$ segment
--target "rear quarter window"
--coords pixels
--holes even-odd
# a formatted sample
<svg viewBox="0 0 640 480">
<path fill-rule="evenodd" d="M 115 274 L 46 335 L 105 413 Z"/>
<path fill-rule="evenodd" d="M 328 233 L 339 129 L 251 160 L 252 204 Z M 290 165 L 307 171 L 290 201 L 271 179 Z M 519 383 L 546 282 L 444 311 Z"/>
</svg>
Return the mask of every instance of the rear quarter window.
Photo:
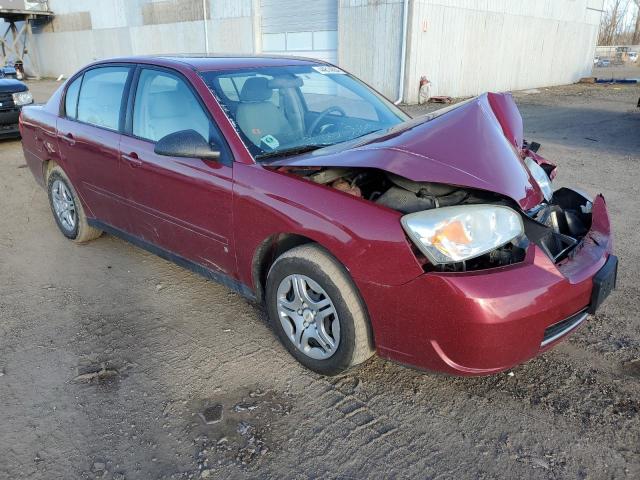
<svg viewBox="0 0 640 480">
<path fill-rule="evenodd" d="M 82 81 L 82 75 L 81 75 L 69 85 L 66 91 L 65 98 L 65 113 L 66 117 L 74 119 L 77 117 L 77 109 L 78 99 L 80 88 Z"/>
</svg>

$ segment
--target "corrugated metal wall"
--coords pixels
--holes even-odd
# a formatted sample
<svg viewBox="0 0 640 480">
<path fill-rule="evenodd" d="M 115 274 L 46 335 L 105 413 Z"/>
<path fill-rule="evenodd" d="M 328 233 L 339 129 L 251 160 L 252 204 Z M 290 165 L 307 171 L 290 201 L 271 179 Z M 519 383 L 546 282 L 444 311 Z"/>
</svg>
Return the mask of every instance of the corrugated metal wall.
<svg viewBox="0 0 640 480">
<path fill-rule="evenodd" d="M 316 0 L 312 2 L 305 0 L 260 0 L 261 31 L 262 51 L 268 53 L 287 54 L 312 57 L 335 63 L 337 59 L 338 0 Z"/>
<path fill-rule="evenodd" d="M 420 77 L 424 75 L 433 82 L 432 95 L 467 96 L 489 90 L 502 91 L 571 83 L 590 73 L 598 26 L 603 0 L 410 0 L 405 101 L 417 102 Z M 341 0 L 339 20 L 340 24 L 339 56 L 341 66 L 368 80 L 390 98 L 397 97 L 401 35 L 402 0 Z"/>
<path fill-rule="evenodd" d="M 539 0 L 533 1 L 487 0 L 483 2 L 459 0 L 455 1 L 420 0 L 414 3 L 412 18 L 413 29 L 409 51 L 406 87 L 410 100 L 417 100 L 420 76 L 425 75 L 432 81 L 434 94 L 457 96 L 473 95 L 488 90 L 512 90 L 571 83 L 591 73 L 600 13 L 587 8 L 592 3 L 587 0 Z"/>
<path fill-rule="evenodd" d="M 426 75 L 433 83 L 432 94 L 456 96 L 474 95 L 487 90 L 513 90 L 574 82 L 591 71 L 600 14 L 604 0 L 410 0 L 405 87 L 405 101 L 417 102 L 420 76 Z M 208 0 L 209 51 L 224 53 L 276 52 L 315 56 L 333 61 L 362 78 L 390 98 L 395 99 L 398 93 L 402 28 L 403 0 Z M 56 19 L 35 35 L 42 73 L 49 76 L 68 75 L 86 63 L 100 58 L 136 54 L 191 52 L 203 53 L 205 44 L 203 23 L 200 18 L 203 0 L 50 0 L 51 9 L 56 13 Z"/>
<path fill-rule="evenodd" d="M 401 46 L 403 4 L 402 0 L 382 0 L 376 1 L 358 0 L 340 1 L 339 22 L 338 55 L 339 65 L 364 80 L 389 98 L 396 98 L 399 79 Z"/>
</svg>

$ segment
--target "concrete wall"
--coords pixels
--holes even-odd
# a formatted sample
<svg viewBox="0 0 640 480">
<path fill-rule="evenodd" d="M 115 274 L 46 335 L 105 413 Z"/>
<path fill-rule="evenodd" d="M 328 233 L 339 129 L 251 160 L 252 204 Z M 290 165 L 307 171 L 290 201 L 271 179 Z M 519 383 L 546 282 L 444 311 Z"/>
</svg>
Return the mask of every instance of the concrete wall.
<svg viewBox="0 0 640 480">
<path fill-rule="evenodd" d="M 604 0 L 410 0 L 408 43 L 404 100 L 410 103 L 417 102 L 420 77 L 424 75 L 432 81 L 432 95 L 466 96 L 489 90 L 502 91 L 571 83 L 591 73 L 600 14 Z M 402 0 L 341 0 L 339 14 L 340 37 L 339 56 L 341 66 L 368 80 L 389 98 L 396 98 L 398 91 Z"/>
<path fill-rule="evenodd" d="M 45 76 L 69 75 L 87 63 L 101 58 L 136 54 L 197 53 L 205 51 L 204 25 L 202 19 L 202 0 L 50 0 L 50 7 L 56 14 L 55 20 L 41 28 L 35 36 L 41 72 Z M 208 0 L 208 27 L 209 49 L 211 53 L 251 53 L 255 52 L 254 33 L 253 0 Z"/>
</svg>

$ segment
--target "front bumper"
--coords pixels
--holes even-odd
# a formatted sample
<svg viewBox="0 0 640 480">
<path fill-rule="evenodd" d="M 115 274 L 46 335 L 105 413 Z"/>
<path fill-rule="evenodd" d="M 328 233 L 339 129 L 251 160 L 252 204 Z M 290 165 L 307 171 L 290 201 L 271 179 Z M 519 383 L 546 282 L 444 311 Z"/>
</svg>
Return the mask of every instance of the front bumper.
<svg viewBox="0 0 640 480">
<path fill-rule="evenodd" d="M 378 352 L 381 356 L 420 368 L 460 375 L 482 375 L 506 370 L 531 358 L 551 347 L 581 324 L 590 305 L 594 276 L 603 266 L 612 252 L 613 245 L 608 215 L 603 196 L 597 196 L 593 204 L 591 229 L 584 238 L 582 245 L 571 258 L 555 265 L 538 246 L 530 245 L 524 262 L 506 267 L 461 273 L 427 273 L 404 285 L 392 287 L 366 282 L 358 284 L 370 313 Z M 549 341 L 547 328 L 580 315 L 583 319 L 571 328 L 557 329 L 561 334 Z"/>
<path fill-rule="evenodd" d="M 9 110 L 0 110 L 0 138 L 7 137 L 12 137 L 19 136 L 20 134 L 18 123 L 19 122 L 20 108 L 15 107 Z"/>
</svg>

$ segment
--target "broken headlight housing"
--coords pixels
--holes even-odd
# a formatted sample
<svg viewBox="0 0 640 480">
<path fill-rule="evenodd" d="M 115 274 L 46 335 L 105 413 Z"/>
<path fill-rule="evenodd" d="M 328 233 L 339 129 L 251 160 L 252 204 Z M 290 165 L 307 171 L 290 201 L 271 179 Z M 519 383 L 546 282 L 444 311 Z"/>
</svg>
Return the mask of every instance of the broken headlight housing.
<svg viewBox="0 0 640 480">
<path fill-rule="evenodd" d="M 27 105 L 33 103 L 33 97 L 31 93 L 27 90 L 22 92 L 13 93 L 12 95 L 13 101 L 15 106 L 22 106 Z"/>
<path fill-rule="evenodd" d="M 551 184 L 551 180 L 545 171 L 536 161 L 529 157 L 526 157 L 524 161 L 529 171 L 533 177 L 536 181 L 542 192 L 544 197 L 547 201 L 551 201 L 553 194 L 553 189 Z"/>
<path fill-rule="evenodd" d="M 435 265 L 462 262 L 477 257 L 502 246 L 523 235 L 524 229 L 522 218 L 516 211 L 506 206 L 481 204 L 483 205 L 463 205 L 447 207 L 413 213 L 403 216 L 401 222 L 405 231 L 421 252 Z"/>
</svg>

